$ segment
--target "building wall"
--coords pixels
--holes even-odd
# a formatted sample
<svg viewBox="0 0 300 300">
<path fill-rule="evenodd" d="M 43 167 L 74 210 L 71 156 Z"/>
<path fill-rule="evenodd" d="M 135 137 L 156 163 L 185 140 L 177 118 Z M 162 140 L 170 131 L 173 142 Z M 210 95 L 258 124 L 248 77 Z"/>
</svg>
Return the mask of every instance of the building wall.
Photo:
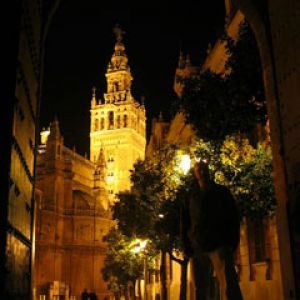
<svg viewBox="0 0 300 300">
<path fill-rule="evenodd" d="M 102 278 L 101 269 L 105 260 L 106 246 L 102 239 L 108 232 L 112 224 L 110 212 L 108 208 L 108 196 L 103 181 L 104 165 L 93 163 L 63 145 L 63 139 L 60 134 L 58 121 L 54 120 L 50 128 L 50 134 L 46 143 L 40 147 L 37 162 L 37 178 L 36 185 L 37 189 L 36 228 L 35 283 L 36 295 L 50 295 L 52 285 L 57 281 L 59 285 L 68 287 L 70 295 L 79 297 L 84 289 L 95 292 L 100 299 L 109 295 L 108 288 Z"/>
<path fill-rule="evenodd" d="M 3 94 L 3 105 L 1 116 L 1 169 L 1 206 L 0 212 L 1 226 L 1 274 L 0 283 L 1 294 L 6 299 L 29 299 L 31 287 L 31 260 L 32 238 L 33 198 L 35 130 L 38 116 L 37 112 L 40 63 L 40 39 L 42 34 L 41 27 L 42 22 L 41 9 L 38 1 L 31 1 L 11 1 L 13 12 L 9 3 L 3 10 L 10 17 L 3 32 L 8 33 L 8 37 L 4 37 L 5 44 L 4 48 L 8 53 L 3 54 L 6 60 L 6 66 L 9 70 L 4 69 L 5 79 Z"/>
<path fill-rule="evenodd" d="M 297 113 L 299 105 L 299 58 L 295 53 L 299 46 L 299 30 L 300 24 L 299 9 L 299 1 L 295 0 L 286 1 L 278 0 L 269 2 L 241 1 L 231 0 L 244 14 L 252 27 L 256 37 L 263 67 L 264 75 L 265 92 L 267 96 L 268 111 L 270 119 L 270 129 L 274 166 L 274 178 L 277 200 L 277 228 L 279 235 L 279 244 L 282 276 L 284 299 L 295 299 L 300 297 L 299 236 L 299 197 L 299 174 L 298 170 L 299 160 L 299 146 L 297 142 L 299 138 L 299 117 Z"/>
<path fill-rule="evenodd" d="M 244 299 L 272 299 L 276 300 L 283 299 L 282 294 L 282 289 L 280 273 L 279 255 L 278 246 L 278 237 L 276 227 L 276 219 L 275 217 L 265 220 L 266 230 L 265 232 L 266 244 L 268 260 L 260 261 L 251 263 L 249 249 L 250 251 L 249 238 L 249 229 L 244 221 L 241 226 L 241 237 L 239 249 L 239 258 L 237 262 L 239 273 L 240 286 L 244 297 Z"/>
<path fill-rule="evenodd" d="M 271 33 L 274 50 L 274 55 L 277 89 L 280 102 L 280 117 L 283 137 L 284 157 L 286 168 L 287 188 L 289 201 L 287 205 L 288 209 L 290 231 L 293 257 L 294 275 L 297 289 L 296 292 L 291 291 L 291 285 L 287 286 L 287 290 L 286 295 L 291 293 L 300 298 L 300 227 L 299 223 L 300 205 L 300 146 L 299 142 L 300 138 L 300 104 L 299 100 L 300 90 L 300 59 L 297 50 L 300 46 L 300 5 L 299 1 L 288 1 L 288 5 L 283 5 L 284 2 L 276 0 L 269 3 Z M 282 252 L 282 256 L 289 256 L 288 249 Z M 280 209 L 285 210 L 285 206 L 283 202 Z M 282 243 L 287 243 L 284 239 Z M 288 279 L 292 280 L 290 275 Z M 282 235 L 286 234 L 286 230 Z"/>
</svg>

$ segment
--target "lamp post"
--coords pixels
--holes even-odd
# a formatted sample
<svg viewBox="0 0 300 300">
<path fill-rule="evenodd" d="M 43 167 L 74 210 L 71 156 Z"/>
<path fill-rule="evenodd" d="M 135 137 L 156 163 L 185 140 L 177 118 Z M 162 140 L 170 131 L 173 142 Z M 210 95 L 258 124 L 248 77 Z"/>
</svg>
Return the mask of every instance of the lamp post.
<svg viewBox="0 0 300 300">
<path fill-rule="evenodd" d="M 133 248 L 130 250 L 135 254 L 141 253 L 146 254 L 144 252 L 146 245 L 147 247 L 148 240 L 146 240 L 136 239 L 133 243 Z M 143 261 L 143 268 L 144 286 L 144 295 L 143 299 L 146 300 L 147 300 L 146 282 L 146 259 L 144 254 Z"/>
</svg>

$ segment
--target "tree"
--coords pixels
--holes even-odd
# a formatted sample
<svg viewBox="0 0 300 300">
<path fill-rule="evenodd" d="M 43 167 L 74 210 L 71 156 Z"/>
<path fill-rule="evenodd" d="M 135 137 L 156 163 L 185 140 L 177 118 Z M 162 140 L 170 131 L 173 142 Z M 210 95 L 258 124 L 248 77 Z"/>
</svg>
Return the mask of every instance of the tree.
<svg viewBox="0 0 300 300">
<path fill-rule="evenodd" d="M 238 166 L 238 171 L 232 179 L 230 183 L 231 189 L 236 199 L 242 216 L 246 216 L 252 218 L 262 218 L 273 215 L 275 212 L 276 205 L 275 192 L 272 177 L 272 162 L 271 147 L 266 148 L 259 144 L 255 150 L 254 154 L 250 160 L 244 162 Z"/>
<path fill-rule="evenodd" d="M 217 183 L 223 184 L 229 188 L 233 194 L 237 202 L 240 211 L 241 217 L 262 218 L 268 216 L 273 215 L 275 211 L 276 203 L 274 187 L 272 177 L 272 158 L 270 145 L 265 145 L 259 142 L 255 148 L 250 143 L 248 139 L 239 135 L 227 136 L 221 145 L 217 147 L 211 143 L 199 140 L 195 150 L 198 155 L 208 160 L 211 173 Z"/>
<path fill-rule="evenodd" d="M 240 25 L 239 34 L 239 39 L 235 41 L 226 35 L 223 38 L 228 56 L 228 59 L 225 67 L 227 71 L 225 74 L 216 74 L 208 70 L 202 71 L 197 77 L 186 80 L 183 96 L 180 102 L 180 109 L 184 111 L 187 123 L 192 124 L 198 136 L 206 141 L 211 141 L 222 143 L 226 136 L 238 133 L 250 133 L 255 127 L 258 122 L 265 124 L 267 116 L 265 99 L 263 89 L 262 73 L 260 61 L 255 39 L 248 24 L 244 22 Z"/>
<path fill-rule="evenodd" d="M 274 213 L 275 199 L 272 178 L 272 159 L 270 150 L 260 145 L 256 146 L 257 140 L 250 144 L 249 138 L 256 129 L 258 124 L 265 125 L 267 120 L 266 104 L 263 85 L 261 64 L 255 38 L 248 23 L 245 21 L 240 24 L 239 31 L 239 38 L 235 41 L 226 34 L 222 38 L 228 57 L 225 65 L 226 73 L 217 75 L 209 70 L 202 71 L 196 78 L 188 79 L 185 83 L 185 88 L 180 108 L 185 114 L 187 123 L 193 126 L 199 139 L 198 147 L 196 151 L 200 156 L 205 157 L 209 160 L 211 170 L 214 174 L 216 181 L 228 186 L 233 193 L 239 205 L 243 216 L 261 217 Z"/>
<path fill-rule="evenodd" d="M 108 282 L 108 286 L 110 290 L 114 293 L 120 296 L 123 292 L 128 300 L 130 296 L 128 292 L 130 286 L 134 288 L 137 280 L 143 275 L 144 265 L 144 260 L 145 258 L 143 253 L 134 253 L 133 249 L 134 245 L 135 239 L 130 239 L 124 235 L 118 230 L 118 229 L 114 228 L 104 237 L 104 241 L 107 242 L 108 247 L 107 249 L 107 253 L 102 271 L 103 276 L 104 280 Z"/>
<path fill-rule="evenodd" d="M 130 192 L 123 192 L 118 195 L 120 201 L 116 203 L 113 209 L 113 216 L 118 221 L 119 229 L 128 236 L 134 236 L 150 239 L 154 248 L 162 253 L 162 263 L 165 263 L 165 254 L 169 252 L 170 258 L 180 264 L 182 269 L 182 282 L 181 299 L 185 299 L 186 295 L 186 273 L 189 256 L 185 253 L 182 244 L 180 232 L 180 212 L 182 204 L 177 192 L 182 181 L 180 172 L 182 172 L 178 166 L 179 162 L 178 147 L 175 145 L 165 145 L 150 158 L 143 161 L 138 161 L 135 165 L 131 176 L 132 188 Z M 161 268 L 161 275 L 163 298 L 166 299 L 166 281 L 165 266 Z M 134 218 L 131 217 L 134 213 Z"/>
</svg>

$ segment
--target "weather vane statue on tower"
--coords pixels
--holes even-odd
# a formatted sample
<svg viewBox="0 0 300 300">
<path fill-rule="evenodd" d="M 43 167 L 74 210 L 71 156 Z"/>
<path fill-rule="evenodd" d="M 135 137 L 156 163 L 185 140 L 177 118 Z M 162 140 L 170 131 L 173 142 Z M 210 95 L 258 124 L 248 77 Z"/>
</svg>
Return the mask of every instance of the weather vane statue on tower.
<svg viewBox="0 0 300 300">
<path fill-rule="evenodd" d="M 117 42 L 121 42 L 123 38 L 123 36 L 121 35 L 125 34 L 125 30 L 124 32 L 119 25 L 120 24 L 116 24 L 113 30 L 114 33 L 116 37 Z"/>
</svg>

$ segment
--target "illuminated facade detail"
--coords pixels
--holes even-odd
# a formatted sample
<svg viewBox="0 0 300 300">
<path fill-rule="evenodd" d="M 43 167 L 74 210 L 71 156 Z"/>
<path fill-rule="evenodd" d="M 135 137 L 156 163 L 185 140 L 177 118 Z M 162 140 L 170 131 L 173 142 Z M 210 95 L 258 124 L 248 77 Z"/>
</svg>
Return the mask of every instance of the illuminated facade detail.
<svg viewBox="0 0 300 300">
<path fill-rule="evenodd" d="M 112 195 L 123 190 L 130 189 L 130 170 L 137 159 L 144 159 L 146 140 L 146 135 L 145 126 L 146 122 L 145 109 L 144 105 L 135 100 L 131 92 L 131 85 L 133 78 L 131 74 L 127 56 L 125 52 L 125 47 L 122 41 L 122 32 L 120 28 L 116 27 L 114 31 L 116 36 L 116 42 L 113 55 L 108 65 L 106 74 L 107 86 L 107 90 L 104 94 L 104 103 L 97 102 L 96 97 L 96 90 L 94 87 L 91 103 L 91 118 L 90 141 L 90 160 L 94 162 L 97 161 L 101 148 L 107 163 L 107 181 L 109 194 Z"/>
<path fill-rule="evenodd" d="M 59 127 L 58 121 L 54 120 L 49 129 L 41 131 L 41 144 L 38 149 L 35 193 L 36 205 L 36 261 L 34 273 L 34 287 L 37 297 L 44 295 L 52 299 L 51 295 L 62 297 L 66 295 L 68 290 L 69 295 L 79 299 L 84 288 L 94 291 L 100 300 L 110 296 L 107 286 L 99 272 L 103 266 L 106 252 L 106 245 L 102 239 L 113 224 L 109 208 L 108 193 L 105 179 L 107 175 L 106 164 L 103 151 L 100 151 L 98 160 L 94 163 L 65 146 Z M 55 289 L 56 284 L 67 290 Z"/>
<path fill-rule="evenodd" d="M 190 78 L 197 75 L 200 71 L 200 67 L 192 64 L 190 58 L 189 54 L 187 54 L 185 58 L 182 52 L 180 52 L 178 63 L 175 74 L 175 78 L 173 88 L 178 97 L 181 97 L 184 89 L 184 85 L 183 81 L 186 79 Z"/>
</svg>

